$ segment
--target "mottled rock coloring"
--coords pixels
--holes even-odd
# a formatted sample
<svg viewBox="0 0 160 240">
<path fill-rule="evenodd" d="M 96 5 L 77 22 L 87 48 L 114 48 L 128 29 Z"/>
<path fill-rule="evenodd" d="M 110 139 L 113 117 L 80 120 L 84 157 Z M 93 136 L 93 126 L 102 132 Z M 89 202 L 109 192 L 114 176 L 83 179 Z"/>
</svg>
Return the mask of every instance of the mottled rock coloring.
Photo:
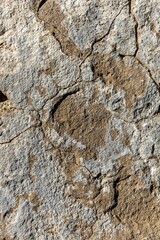
<svg viewBox="0 0 160 240">
<path fill-rule="evenodd" d="M 0 13 L 0 162 L 0 240 L 143 240 L 160 240 L 160 82 L 160 4 L 159 0 L 61 0 L 1 0 Z"/>
</svg>

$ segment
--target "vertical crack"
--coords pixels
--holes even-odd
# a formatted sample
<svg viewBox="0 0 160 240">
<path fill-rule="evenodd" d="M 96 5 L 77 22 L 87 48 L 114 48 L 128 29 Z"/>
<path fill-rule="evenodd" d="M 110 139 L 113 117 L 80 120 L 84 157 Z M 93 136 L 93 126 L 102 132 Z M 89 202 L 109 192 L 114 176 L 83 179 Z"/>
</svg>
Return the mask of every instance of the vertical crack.
<svg viewBox="0 0 160 240">
<path fill-rule="evenodd" d="M 94 47 L 95 44 L 101 41 L 108 35 L 109 35 L 109 34 L 116 19 L 121 13 L 123 10 L 128 4 L 125 4 L 120 10 L 114 18 L 111 23 L 107 32 L 108 33 L 106 33 L 102 36 L 99 38 L 94 40 L 92 44 L 89 52 L 85 57 L 81 63 L 80 66 L 80 77 L 82 72 L 81 68 L 82 66 L 88 58 L 92 55 Z"/>
<path fill-rule="evenodd" d="M 129 0 L 129 13 L 133 18 L 135 22 L 135 36 L 136 48 L 135 52 L 133 56 L 135 57 L 142 67 L 146 69 L 151 79 L 153 80 L 159 90 L 159 86 L 158 84 L 153 77 L 150 69 L 138 58 L 137 54 L 140 48 L 139 39 L 139 35 L 138 31 L 139 25 L 137 20 L 133 12 L 132 0 Z"/>
<path fill-rule="evenodd" d="M 113 198 L 111 204 L 111 205 L 107 210 L 106 212 L 110 212 L 117 207 L 118 203 L 119 193 L 118 189 L 118 185 L 119 185 L 121 181 L 124 181 L 128 179 L 128 177 L 129 179 L 131 175 L 127 175 L 127 176 L 121 179 L 120 177 L 119 177 L 113 181 Z"/>
<path fill-rule="evenodd" d="M 134 55 L 135 58 L 139 49 L 139 45 L 138 34 L 138 22 L 137 22 L 135 17 L 133 16 L 136 24 L 135 25 L 135 37 L 136 49 Z"/>
<path fill-rule="evenodd" d="M 133 55 L 135 58 L 139 49 L 139 45 L 138 32 L 138 22 L 133 12 L 132 1 L 133 0 L 129 0 L 128 7 L 129 5 L 129 13 L 133 18 L 135 22 L 135 37 L 136 49 L 134 54 Z"/>
<path fill-rule="evenodd" d="M 132 0 L 129 0 L 129 14 L 132 14 Z"/>
</svg>

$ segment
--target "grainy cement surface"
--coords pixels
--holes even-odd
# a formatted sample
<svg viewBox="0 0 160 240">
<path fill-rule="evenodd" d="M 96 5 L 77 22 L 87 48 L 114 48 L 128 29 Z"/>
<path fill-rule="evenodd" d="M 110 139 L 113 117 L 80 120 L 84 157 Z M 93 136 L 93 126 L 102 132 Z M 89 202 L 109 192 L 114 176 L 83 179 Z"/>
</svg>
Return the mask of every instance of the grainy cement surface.
<svg viewBox="0 0 160 240">
<path fill-rule="evenodd" d="M 160 240 L 160 235 L 160 73 L 160 0 L 22 0 L 0 0 L 0 137 L 0 240 Z"/>
</svg>

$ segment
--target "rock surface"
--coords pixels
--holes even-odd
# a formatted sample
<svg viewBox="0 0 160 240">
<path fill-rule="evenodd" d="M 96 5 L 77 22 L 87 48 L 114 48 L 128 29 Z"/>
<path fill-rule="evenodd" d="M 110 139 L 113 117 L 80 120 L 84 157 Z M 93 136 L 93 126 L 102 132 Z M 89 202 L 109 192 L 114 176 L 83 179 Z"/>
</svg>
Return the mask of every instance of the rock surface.
<svg viewBox="0 0 160 240">
<path fill-rule="evenodd" d="M 159 0 L 32 0 L 0 0 L 0 74 L 1 78 L 0 83 L 0 240 L 143 240 L 160 240 L 160 87 L 160 4 Z"/>
</svg>

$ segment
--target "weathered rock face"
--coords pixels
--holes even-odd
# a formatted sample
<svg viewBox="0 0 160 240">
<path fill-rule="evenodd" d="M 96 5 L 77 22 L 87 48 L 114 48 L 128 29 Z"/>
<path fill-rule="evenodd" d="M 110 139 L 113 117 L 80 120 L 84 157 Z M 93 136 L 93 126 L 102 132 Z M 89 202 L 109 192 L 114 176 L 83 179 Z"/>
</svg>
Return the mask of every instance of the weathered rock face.
<svg viewBox="0 0 160 240">
<path fill-rule="evenodd" d="M 160 240 L 160 95 L 159 84 L 160 70 L 160 0 L 73 0 L 1 0 L 0 12 L 1 16 L 0 25 L 0 125 L 0 240 L 102 240 L 152 240 Z"/>
</svg>

